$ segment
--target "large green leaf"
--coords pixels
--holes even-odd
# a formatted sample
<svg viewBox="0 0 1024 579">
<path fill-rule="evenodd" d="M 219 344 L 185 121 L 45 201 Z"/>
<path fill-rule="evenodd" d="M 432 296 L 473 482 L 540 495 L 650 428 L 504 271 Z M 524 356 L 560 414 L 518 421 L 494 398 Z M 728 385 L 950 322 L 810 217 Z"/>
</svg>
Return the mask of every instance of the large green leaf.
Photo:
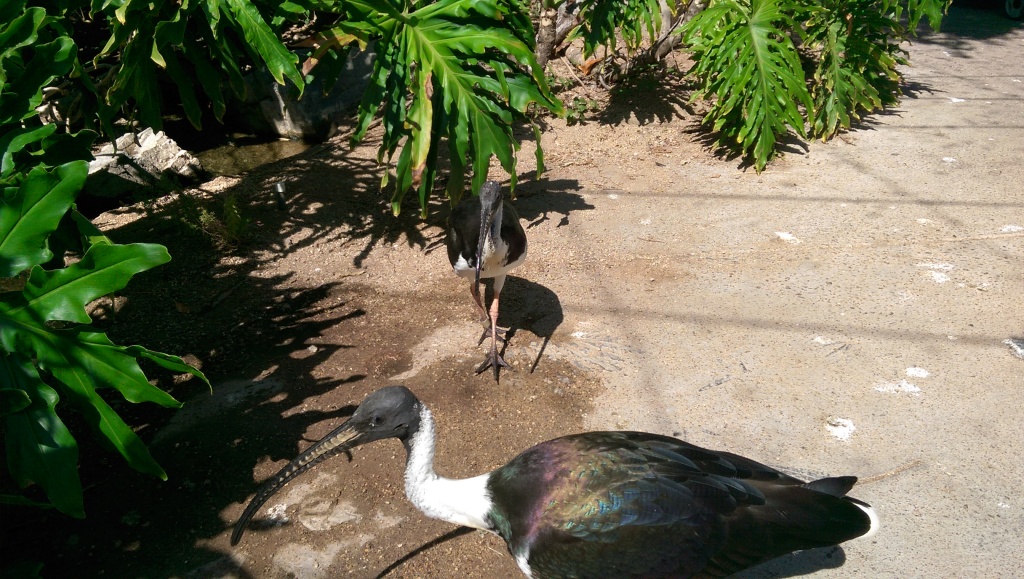
<svg viewBox="0 0 1024 579">
<path fill-rule="evenodd" d="M 34 359 L 40 368 L 52 374 L 70 402 L 76 406 L 89 424 L 109 442 L 134 469 L 166 479 L 166 474 L 153 459 L 146 447 L 134 432 L 96 391 L 101 388 L 113 388 L 119 390 L 129 402 L 153 402 L 169 407 L 179 407 L 180 403 L 165 392 L 150 384 L 136 362 L 135 351 L 113 344 L 104 334 L 85 328 L 75 328 L 67 330 L 52 330 L 30 319 L 23 300 L 8 300 L 0 303 L 0 344 L 6 350 L 19 352 Z M 18 311 L 13 317 L 3 310 L 10 305 Z M 192 374 L 202 377 L 198 370 L 193 370 Z"/>
<path fill-rule="evenodd" d="M 152 60 L 152 31 L 141 31 L 149 34 L 137 34 L 131 37 L 132 41 L 123 46 L 121 53 L 121 72 L 116 77 L 107 95 L 109 102 L 119 107 L 133 101 L 137 110 L 132 112 L 144 125 L 158 129 L 162 127 L 163 94 L 158 83 L 157 68 Z"/>
<path fill-rule="evenodd" d="M 908 64 L 900 44 L 914 30 L 904 25 L 900 17 L 899 5 L 889 0 L 822 0 L 808 8 L 804 18 L 805 44 L 809 51 L 818 55 L 813 77 L 808 80 L 814 104 L 811 121 L 813 134 L 825 141 L 849 126 L 859 116 L 896 103 L 901 93 L 898 66 Z M 909 2 L 910 18 L 914 22 L 926 14 L 934 27 L 938 25 L 946 4 L 940 0 L 929 0 L 922 2 Z"/>
<path fill-rule="evenodd" d="M 41 125 L 43 126 L 13 128 L 0 137 L 0 179 L 6 179 L 12 176 L 17 168 L 14 161 L 16 155 L 30 146 L 41 142 L 56 131 L 57 127 L 53 124 Z M 19 169 L 24 170 L 24 166 Z"/>
<path fill-rule="evenodd" d="M 46 239 L 57 227 L 63 215 L 71 206 L 87 175 L 89 165 L 84 160 L 65 164 L 51 171 L 41 166 L 29 172 L 18 188 L 6 188 L 0 201 L 0 277 L 10 277 L 31 266 L 47 262 L 53 256 L 46 245 Z"/>
<path fill-rule="evenodd" d="M 199 89 L 211 102 L 215 116 L 220 119 L 226 110 L 222 86 L 229 85 L 239 97 L 245 92 L 242 70 L 252 66 L 264 66 L 278 82 L 284 84 L 286 79 L 302 94 L 304 81 L 297 67 L 298 57 L 285 46 L 263 15 L 282 14 L 297 21 L 307 14 L 296 5 L 294 10 L 282 11 L 277 2 L 244 0 L 207 0 L 153 3 L 136 0 L 104 3 L 99 9 L 111 24 L 111 36 L 101 52 L 101 57 L 120 56 L 120 69 L 105 96 L 112 108 L 120 108 L 133 104 L 131 111 L 148 126 L 161 127 L 164 95 L 161 83 L 170 80 L 175 85 L 189 121 L 198 127 L 204 106 Z M 280 17 L 274 17 L 275 26 L 281 26 L 285 21 Z"/>
<path fill-rule="evenodd" d="M 783 9 L 784 0 L 717 0 L 682 28 L 685 42 L 689 44 L 695 62 L 691 70 L 701 81 L 702 85 L 693 98 L 714 96 L 713 103 L 703 122 L 720 132 L 719 145 L 736 146 L 752 157 L 755 169 L 761 171 L 774 154 L 776 141 L 789 130 L 805 136 L 804 118 L 799 107 L 809 110 L 813 107 L 797 52 L 787 31 L 799 29 Z"/>
<path fill-rule="evenodd" d="M 186 37 L 183 46 L 183 53 L 193 66 L 197 78 L 213 108 L 215 118 L 222 119 L 226 109 L 225 97 L 222 88 L 222 80 L 216 68 L 210 61 L 210 52 L 207 48 L 200 46 L 194 38 Z"/>
<path fill-rule="evenodd" d="M 94 158 L 92 154 L 92 146 L 98 135 L 96 131 L 89 129 L 84 129 L 76 133 L 59 132 L 47 136 L 41 141 L 39 151 L 33 151 L 33 160 L 37 163 L 49 166 L 57 166 L 74 161 L 86 160 L 90 161 Z"/>
<path fill-rule="evenodd" d="M 168 51 L 165 60 L 165 68 L 178 88 L 178 92 L 186 117 L 197 130 L 201 128 L 202 107 L 198 100 L 192 79 L 179 61 L 175 51 Z"/>
<path fill-rule="evenodd" d="M 919 20 L 926 17 L 936 30 L 950 0 L 712 0 L 711 4 L 682 28 L 683 38 L 690 48 L 694 63 L 690 71 L 702 84 L 692 99 L 707 98 L 713 102 L 703 122 L 719 133 L 717 144 L 745 152 L 759 172 L 774 155 L 776 142 L 787 130 L 806 137 L 805 118 L 810 121 L 811 134 L 826 139 L 848 126 L 859 114 L 896 103 L 900 94 L 898 65 L 907 64 L 899 44 L 913 34 Z M 813 72 L 805 72 L 791 39 L 801 38 L 803 53 Z"/>
<path fill-rule="evenodd" d="M 913 35 L 922 17 L 927 18 L 930 26 L 934 32 L 939 32 L 941 21 L 950 6 L 953 0 L 878 0 L 879 10 L 884 13 L 892 13 L 897 21 L 901 18 L 906 7 L 908 24 L 907 29 Z"/>
<path fill-rule="evenodd" d="M 11 413 L 4 412 L 5 447 L 9 469 L 18 484 L 23 488 L 34 482 L 44 490 L 51 503 L 64 513 L 80 518 L 84 516 L 82 490 L 77 468 L 78 448 L 74 439 L 54 410 L 58 401 L 57 392 L 42 382 L 38 373 L 29 360 L 23 356 L 0 349 L 0 376 L 8 389 L 20 392 L 30 403 L 24 407 Z"/>
<path fill-rule="evenodd" d="M 8 67 L 13 65 L 19 69 L 23 67 L 19 54 L 21 48 L 32 45 L 38 39 L 38 32 L 43 23 L 46 13 L 43 8 L 34 7 L 24 11 L 24 2 L 19 2 L 17 6 L 14 2 L 2 7 L 0 19 L 0 87 L 8 82 Z"/>
<path fill-rule="evenodd" d="M 136 346 L 119 346 L 83 323 L 90 321 L 85 307 L 97 298 L 123 288 L 133 276 L 170 259 L 163 247 L 144 244 L 116 245 L 74 209 L 74 200 L 85 180 L 95 132 L 84 130 L 70 135 L 53 125 L 41 125 L 34 109 L 42 100 L 42 88 L 61 78 L 62 91 L 69 87 L 89 93 L 75 103 L 83 106 L 86 120 L 98 117 L 108 130 L 118 108 L 134 99 L 143 123 L 160 124 L 160 67 L 165 65 L 189 92 L 187 65 L 202 69 L 204 91 L 219 96 L 213 65 L 183 53 L 183 43 L 200 50 L 200 40 L 210 34 L 188 35 L 186 13 L 204 15 L 191 1 L 154 3 L 143 0 L 112 0 L 92 4 L 100 21 L 105 10 L 112 28 L 110 40 L 95 62 L 116 60 L 110 74 L 94 83 L 78 60 L 67 22 L 62 19 L 67 2 L 25 9 L 25 2 L 0 0 L 0 197 L 0 277 L 10 277 L 30 269 L 21 290 L 0 293 L 0 415 L 10 474 L 19 485 L 38 484 L 55 507 L 73 516 L 83 516 L 82 491 L 77 472 L 77 445 L 56 412 L 73 404 L 97 432 L 137 470 L 167 478 L 140 439 L 100 394 L 101 388 L 115 390 L 129 402 L 153 402 L 169 408 L 181 406 L 171 395 L 149 383 L 138 362 L 145 359 L 175 372 L 188 372 L 205 381 L 203 374 L 177 357 Z M 46 271 L 39 265 L 51 261 L 51 247 L 62 256 L 66 247 L 82 247 L 82 259 L 67 268 Z M 183 91 L 190 118 L 198 117 L 199 102 Z M 230 64 L 221 70 L 238 72 L 240 51 L 226 53 Z M 0 501 L 9 504 L 39 504 L 25 498 L 2 495 Z M 110 87 L 102 99 L 98 97 L 100 85 Z M 235 82 L 241 75 L 225 74 Z"/>
<path fill-rule="evenodd" d="M 64 321 L 88 324 L 91 320 L 83 306 L 98 298 L 123 288 L 135 274 L 170 261 L 170 256 L 164 246 L 153 244 L 111 245 L 101 244 L 90 247 L 80 261 L 68 267 L 52 271 L 33 268 L 23 293 L 27 301 L 24 308 L 36 310 L 45 321 Z"/>
<path fill-rule="evenodd" d="M 20 411 L 27 407 L 31 404 L 31 399 L 25 391 L 20 389 L 4 387 L 0 389 L 0 418 Z M 5 384 L 14 384 L 9 380 L 2 383 Z"/>
<path fill-rule="evenodd" d="M 17 185 L 26 170 L 39 165 L 56 166 L 73 161 L 92 159 L 91 146 L 97 135 L 94 131 L 86 129 L 73 134 L 58 132 L 55 124 L 35 125 L 25 122 L 0 135 L 0 182 Z"/>
<path fill-rule="evenodd" d="M 14 359 L 32 361 L 49 375 L 65 398 L 77 407 L 91 424 L 134 468 L 166 479 L 166 475 L 133 431 L 99 395 L 99 388 L 117 389 L 130 402 L 152 402 L 169 407 L 181 406 L 174 398 L 149 383 L 136 359 L 144 358 L 178 372 L 189 372 L 205 381 L 203 374 L 173 356 L 150 351 L 140 346 L 117 346 L 103 334 L 82 325 L 58 330 L 62 322 L 80 323 L 90 321 L 84 306 L 96 298 L 124 287 L 132 276 L 170 260 L 164 247 L 146 244 L 114 245 L 89 224 L 78 223 L 78 231 L 89 240 L 88 249 L 80 261 L 66 268 L 46 272 L 38 264 L 49 259 L 46 240 L 69 209 L 88 169 L 82 160 L 50 171 L 40 166 L 27 175 L 19 188 L 6 188 L 0 210 L 0 263 L 6 272 L 16 272 L 34 264 L 23 291 L 0 294 L 0 351 Z M 29 428 L 24 412 L 36 408 L 36 398 L 50 398 L 41 386 L 28 393 L 33 405 L 9 416 L 18 416 L 20 432 Z M 31 415 L 36 422 L 49 420 L 47 428 L 55 430 L 52 399 L 47 411 L 39 410 Z M 20 462 L 14 476 L 42 483 Z M 80 513 L 72 505 L 51 496 L 51 501 L 65 512 Z M 8 444 L 17 443 L 8 428 Z M 8 391 L 1 399 L 17 401 Z M 30 447 L 21 446 L 26 457 L 32 454 Z M 64 477 L 77 489 L 77 479 Z"/>
<path fill-rule="evenodd" d="M 115 245 L 104 242 L 92 245 L 82 260 L 68 268 L 47 272 L 36 266 L 31 273 L 25 288 L 20 294 L 4 294 L 0 300 L 0 344 L 6 351 L 17 352 L 32 359 L 55 378 L 69 401 L 79 408 L 90 424 L 136 469 L 165 478 L 165 474 L 136 435 L 97 393 L 100 388 L 115 388 L 130 402 L 152 402 L 169 407 L 181 406 L 175 399 L 162 390 L 150 384 L 137 362 L 137 358 L 146 358 L 174 371 L 191 373 L 205 381 L 203 374 L 173 356 L 151 351 L 140 346 L 117 346 L 103 334 L 82 326 L 59 330 L 47 323 L 56 320 L 82 322 L 90 320 L 83 307 L 95 298 L 123 287 L 133 275 L 167 261 L 169 257 L 163 247 L 145 244 Z"/>
<path fill-rule="evenodd" d="M 457 200 L 468 169 L 472 167 L 474 191 L 486 180 L 491 158 L 496 157 L 515 183 L 517 142 L 512 131 L 514 121 L 524 121 L 527 109 L 535 104 L 561 115 L 561 103 L 551 95 L 533 53 L 533 37 L 524 38 L 521 29 L 524 16 L 520 4 L 486 0 L 451 0 L 403 6 L 403 13 L 386 0 L 351 0 L 345 4 L 352 19 L 361 19 L 379 39 L 370 89 L 365 93 L 359 112 L 359 124 L 352 141 L 360 141 L 374 116 L 383 110 L 384 135 L 378 157 L 390 161 L 401 145 L 396 167 L 396 185 L 391 207 L 397 214 L 404 194 L 413 187 L 419 190 L 421 209 L 424 213 L 436 172 L 439 139 L 447 139 L 450 158 L 449 196 Z M 508 23 L 519 23 L 519 30 Z"/>
<path fill-rule="evenodd" d="M 66 74 L 73 68 L 76 58 L 77 48 L 70 37 L 61 37 L 43 44 L 34 44 L 31 49 L 31 58 L 15 75 L 5 69 L 4 89 L 0 99 L 0 124 L 14 123 L 34 115 L 34 110 L 42 101 L 42 89 L 55 78 Z"/>
<path fill-rule="evenodd" d="M 252 2 L 245 0 L 223 0 L 230 10 L 230 15 L 238 25 L 250 47 L 254 49 L 262 58 L 272 76 L 279 84 L 283 84 L 286 77 L 298 88 L 300 96 L 305 83 L 297 69 L 298 57 L 284 46 L 260 14 Z"/>
</svg>

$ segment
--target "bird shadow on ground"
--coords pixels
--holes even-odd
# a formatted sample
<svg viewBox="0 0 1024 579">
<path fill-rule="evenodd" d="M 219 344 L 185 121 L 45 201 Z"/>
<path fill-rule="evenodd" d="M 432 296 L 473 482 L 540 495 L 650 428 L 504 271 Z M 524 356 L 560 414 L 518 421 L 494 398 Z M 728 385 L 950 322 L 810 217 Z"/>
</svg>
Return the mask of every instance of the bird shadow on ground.
<svg viewBox="0 0 1024 579">
<path fill-rule="evenodd" d="M 841 567 L 846 561 L 845 553 L 841 546 L 834 546 L 800 551 L 776 558 L 749 569 L 742 571 L 731 576 L 735 579 L 774 579 L 806 575 L 824 569 L 833 569 Z"/>
<path fill-rule="evenodd" d="M 510 342 L 518 329 L 527 330 L 543 340 L 529 368 L 531 373 L 536 369 L 553 335 L 564 319 L 564 313 L 558 296 L 550 289 L 540 284 L 518 277 L 508 276 L 503 293 L 506 303 L 511 302 L 510 307 L 505 308 L 501 320 L 511 328 L 508 338 Z"/>
</svg>

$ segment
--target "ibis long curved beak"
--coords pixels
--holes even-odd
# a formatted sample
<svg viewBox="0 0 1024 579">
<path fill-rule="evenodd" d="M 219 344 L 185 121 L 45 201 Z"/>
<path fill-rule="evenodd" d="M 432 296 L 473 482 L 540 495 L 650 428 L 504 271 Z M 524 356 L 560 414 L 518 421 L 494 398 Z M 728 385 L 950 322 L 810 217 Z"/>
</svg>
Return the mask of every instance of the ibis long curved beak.
<svg viewBox="0 0 1024 579">
<path fill-rule="evenodd" d="M 479 284 L 485 247 L 489 241 L 493 243 L 490 237 L 495 218 L 503 201 L 500 191 L 500 185 L 494 181 L 486 181 L 481 188 L 479 195 L 481 207 L 480 229 L 476 256 L 475 275 L 475 283 Z"/>
<path fill-rule="evenodd" d="M 367 443 L 380 439 L 379 433 L 366 431 L 364 423 L 350 419 L 300 454 L 264 484 L 252 499 L 235 526 L 230 541 L 232 547 L 238 543 L 251 519 L 265 502 L 288 482 L 324 460 L 330 457 Z"/>
<path fill-rule="evenodd" d="M 490 227 L 491 221 L 493 218 L 493 214 L 488 214 L 486 208 L 482 211 L 481 218 L 481 224 L 476 255 L 474 283 L 479 287 L 481 273 L 484 250 L 487 242 L 487 237 Z"/>
</svg>

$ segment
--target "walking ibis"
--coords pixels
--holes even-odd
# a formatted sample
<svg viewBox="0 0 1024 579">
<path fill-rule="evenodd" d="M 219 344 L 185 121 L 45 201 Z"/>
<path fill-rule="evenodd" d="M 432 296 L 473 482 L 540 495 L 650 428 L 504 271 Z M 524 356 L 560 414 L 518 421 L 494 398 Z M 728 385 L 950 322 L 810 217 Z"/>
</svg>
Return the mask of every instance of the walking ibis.
<svg viewBox="0 0 1024 579">
<path fill-rule="evenodd" d="M 237 544 L 251 518 L 265 501 L 289 481 L 326 458 L 379 439 L 398 438 L 406 448 L 405 492 L 409 500 L 427 516 L 456 524 L 491 531 L 502 537 L 522 571 L 531 578 L 648 578 L 721 577 L 796 550 L 830 546 L 875 532 L 879 521 L 869 505 L 845 495 L 857 480 L 852 475 L 804 482 L 749 459 L 729 453 L 707 450 L 670 437 L 638 432 L 592 432 L 562 437 L 533 446 L 493 472 L 457 481 L 437 475 L 433 468 L 435 429 L 430 411 L 407 388 L 393 385 L 370 394 L 345 423 L 306 450 L 261 487 L 235 526 L 230 543 Z"/>
<path fill-rule="evenodd" d="M 498 352 L 497 341 L 504 338 L 504 331 L 497 327 L 500 294 L 505 282 L 507 273 L 525 261 L 527 250 L 527 239 L 515 209 L 502 197 L 499 184 L 493 181 L 485 181 L 478 196 L 467 198 L 454 207 L 447 223 L 446 243 L 449 260 L 456 274 L 471 281 L 470 291 L 486 328 L 480 342 L 489 334 L 491 339 L 491 349 L 485 360 L 476 370 L 477 375 L 491 366 L 497 381 L 500 367 L 509 366 Z M 494 278 L 493 297 L 489 310 L 484 307 L 479 289 L 480 278 Z"/>
</svg>

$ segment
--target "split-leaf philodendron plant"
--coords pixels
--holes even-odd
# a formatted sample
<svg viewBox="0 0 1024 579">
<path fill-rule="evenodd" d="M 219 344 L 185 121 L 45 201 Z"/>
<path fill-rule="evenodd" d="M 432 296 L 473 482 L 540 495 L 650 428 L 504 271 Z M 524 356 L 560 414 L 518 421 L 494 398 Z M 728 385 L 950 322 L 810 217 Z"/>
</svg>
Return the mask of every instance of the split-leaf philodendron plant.
<svg viewBox="0 0 1024 579">
<path fill-rule="evenodd" d="M 494 157 L 516 183 L 517 124 L 532 125 L 537 142 L 538 173 L 544 169 L 536 114 L 565 114 L 563 104 L 551 94 L 534 54 L 535 38 L 528 0 L 61 0 L 0 0 L 0 410 L 9 469 L 18 484 L 41 486 L 51 504 L 76 517 L 84 513 L 76 443 L 60 417 L 66 404 L 76 407 L 92 427 L 136 469 L 165 477 L 140 440 L 96 392 L 113 388 L 130 401 L 178 406 L 175 400 L 150 384 L 135 361 L 145 358 L 174 371 L 204 376 L 177 358 L 136 346 L 118 346 L 89 326 L 88 302 L 124 287 L 131 277 L 170 259 L 163 247 L 146 244 L 115 245 L 76 211 L 74 203 L 84 181 L 92 143 L 99 133 L 113 136 L 115 122 L 127 120 L 159 130 L 169 100 L 165 87 L 175 87 L 174 101 L 197 128 L 208 114 L 220 121 L 233 98 L 245 96 L 245 74 L 259 66 L 299 96 L 314 79 L 330 87 L 343 71 L 350 48 L 372 48 L 377 58 L 360 106 L 353 144 L 365 137 L 374 119 L 383 119 L 378 160 L 389 165 L 381 184 L 391 189 L 391 209 L 397 213 L 407 192 L 415 189 L 424 216 L 440 169 L 448 166 L 446 195 L 453 204 L 468 189 L 477 192 Z M 756 170 L 763 170 L 786 132 L 826 139 L 847 128 L 858 116 L 895 102 L 899 95 L 899 65 L 907 62 L 899 43 L 911 36 L 923 16 L 936 28 L 950 0 L 710 0 L 707 9 L 676 30 L 694 63 L 690 73 L 700 85 L 693 97 L 711 102 L 703 121 L 719 135 L 719 143 L 747 155 Z M 622 43 L 630 52 L 666 37 L 666 29 L 679 24 L 690 3 L 677 0 L 532 0 L 547 10 L 573 5 L 587 54 Z M 297 28 L 307 32 L 302 47 L 286 45 L 284 34 Z M 48 106 L 60 98 L 59 114 L 42 121 L 37 109 Z M 21 496 L 3 495 L 3 502 L 27 502 Z M 76 258 L 67 266 L 62 258 L 69 247 Z"/>
</svg>

